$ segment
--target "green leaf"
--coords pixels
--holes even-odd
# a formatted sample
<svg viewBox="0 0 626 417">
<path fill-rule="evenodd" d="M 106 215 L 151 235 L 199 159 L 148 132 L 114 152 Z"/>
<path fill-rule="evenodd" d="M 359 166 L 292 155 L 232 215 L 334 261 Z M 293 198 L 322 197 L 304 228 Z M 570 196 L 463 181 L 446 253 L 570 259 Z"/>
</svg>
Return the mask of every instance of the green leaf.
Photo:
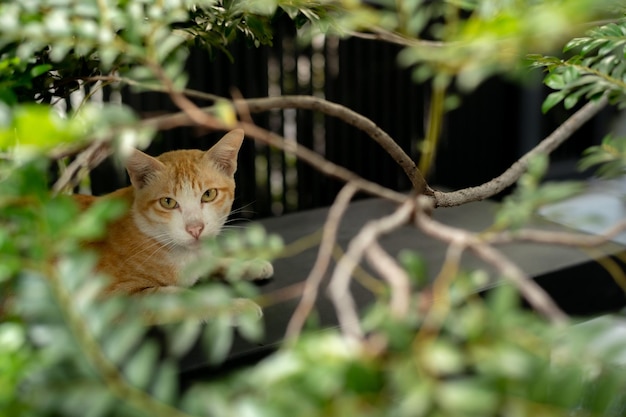
<svg viewBox="0 0 626 417">
<path fill-rule="evenodd" d="M 543 113 L 546 113 L 552 108 L 564 99 L 567 95 L 565 91 L 558 91 L 556 92 L 550 93 L 544 101 L 542 105 L 541 109 Z"/>
<path fill-rule="evenodd" d="M 47 72 L 53 68 L 53 66 L 49 64 L 41 64 L 34 67 L 30 70 L 30 74 L 33 78 L 42 75 Z"/>
<path fill-rule="evenodd" d="M 564 107 L 569 110 L 570 109 L 572 109 L 578 102 L 578 97 L 575 95 L 570 95 L 564 99 Z"/>
<path fill-rule="evenodd" d="M 479 416 L 493 415 L 497 408 L 499 403 L 499 399 L 497 394 L 493 388 L 489 387 L 477 380 L 468 378 L 467 379 L 448 381 L 444 382 L 437 390 L 435 394 L 441 408 L 455 415 L 470 416 L 470 415 Z"/>
<path fill-rule="evenodd" d="M 202 328 L 202 324 L 195 320 L 187 320 L 176 325 L 170 330 L 168 332 L 168 346 L 170 355 L 176 357 L 180 357 L 188 352 L 198 341 Z"/>
<path fill-rule="evenodd" d="M 413 284 L 419 289 L 428 284 L 427 263 L 423 256 L 411 250 L 403 250 L 398 253 L 398 258 L 400 262 L 408 272 Z"/>
<path fill-rule="evenodd" d="M 107 223 L 118 218 L 128 210 L 127 205 L 124 201 L 116 199 L 100 199 L 89 207 L 86 211 L 77 216 L 74 221 L 66 225 L 66 231 L 67 235 L 80 240 L 92 240 L 101 237 L 105 234 Z"/>
<path fill-rule="evenodd" d="M 264 332 L 264 323 L 258 312 L 256 309 L 247 309 L 236 315 L 237 330 L 244 338 L 250 341 L 259 341 L 263 338 Z"/>
<path fill-rule="evenodd" d="M 208 355 L 208 358 L 211 363 L 220 363 L 226 358 L 231 348 L 233 340 L 233 329 L 231 323 L 231 317 L 222 313 L 213 318 L 207 323 L 203 333 L 203 341 L 205 349 Z"/>
<path fill-rule="evenodd" d="M 558 90 L 563 89 L 566 85 L 566 84 L 563 79 L 563 76 L 560 74 L 553 72 L 554 73 L 550 73 L 545 77 L 544 82 L 547 86 L 553 89 Z"/>
<path fill-rule="evenodd" d="M 104 354 L 114 363 L 121 363 L 137 345 L 138 346 L 145 335 L 146 329 L 142 324 L 137 321 L 126 321 L 113 329 L 107 334 L 102 342 Z"/>
<path fill-rule="evenodd" d="M 158 400 L 171 405 L 177 397 L 178 393 L 178 370 L 174 361 L 170 360 L 166 360 L 158 365 L 158 370 L 151 390 L 154 397 Z"/>
<path fill-rule="evenodd" d="M 157 362 L 159 355 L 159 348 L 153 341 L 149 340 L 143 343 L 138 350 L 127 362 L 124 367 L 124 374 L 131 384 L 141 389 L 147 388 L 155 371 Z"/>
</svg>

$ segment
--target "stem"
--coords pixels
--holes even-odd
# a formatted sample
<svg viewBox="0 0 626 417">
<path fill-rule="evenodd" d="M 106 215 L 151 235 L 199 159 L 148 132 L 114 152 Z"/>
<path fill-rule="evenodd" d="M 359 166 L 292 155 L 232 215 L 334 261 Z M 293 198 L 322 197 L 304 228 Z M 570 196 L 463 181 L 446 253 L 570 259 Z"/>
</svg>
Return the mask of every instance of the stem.
<svg viewBox="0 0 626 417">
<path fill-rule="evenodd" d="M 71 294 L 67 292 L 61 283 L 57 273 L 51 262 L 46 269 L 46 274 L 48 278 L 54 295 L 58 302 L 58 305 L 66 319 L 67 325 L 90 363 L 109 389 L 122 401 L 127 402 L 135 408 L 153 416 L 168 417 L 189 417 L 189 415 L 155 399 L 143 391 L 132 386 L 127 382 L 118 369 L 103 353 L 101 347 L 91 333 L 81 315 L 73 309 L 75 302 Z"/>
<path fill-rule="evenodd" d="M 427 134 L 422 146 L 420 159 L 418 167 L 419 171 L 427 175 L 433 163 L 435 157 L 442 128 L 444 109 L 445 87 L 436 82 L 433 82 L 433 91 L 431 97 Z"/>
</svg>

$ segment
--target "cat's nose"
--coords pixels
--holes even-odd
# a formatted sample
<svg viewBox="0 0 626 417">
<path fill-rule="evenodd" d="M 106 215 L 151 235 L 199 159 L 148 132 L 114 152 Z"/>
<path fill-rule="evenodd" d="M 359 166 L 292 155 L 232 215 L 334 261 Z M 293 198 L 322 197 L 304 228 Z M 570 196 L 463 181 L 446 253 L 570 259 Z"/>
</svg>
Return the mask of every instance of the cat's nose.
<svg viewBox="0 0 626 417">
<path fill-rule="evenodd" d="M 192 224 L 186 226 L 186 231 L 192 236 L 196 239 L 198 239 L 204 228 L 204 224 Z"/>
</svg>

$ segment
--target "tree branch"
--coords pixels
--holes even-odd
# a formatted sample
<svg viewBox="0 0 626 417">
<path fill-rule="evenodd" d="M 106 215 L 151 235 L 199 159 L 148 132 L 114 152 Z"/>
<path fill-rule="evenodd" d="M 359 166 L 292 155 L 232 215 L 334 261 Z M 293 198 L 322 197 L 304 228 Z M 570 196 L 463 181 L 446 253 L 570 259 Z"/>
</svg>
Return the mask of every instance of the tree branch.
<svg viewBox="0 0 626 417">
<path fill-rule="evenodd" d="M 522 241 L 527 241 L 535 243 L 579 247 L 595 247 L 604 244 L 626 230 L 626 220 L 622 220 L 609 228 L 604 232 L 598 235 L 590 235 L 579 233 L 538 230 L 532 229 L 523 229 L 515 231 L 510 231 L 502 232 L 492 236 L 488 236 L 487 239 L 490 243 L 510 243 Z"/>
<path fill-rule="evenodd" d="M 377 273 L 388 283 L 391 290 L 390 304 L 389 308 L 392 315 L 398 318 L 404 318 L 409 311 L 410 307 L 411 288 L 409 277 L 407 273 L 380 245 L 377 241 L 372 241 L 365 251 L 365 255 L 368 262 Z"/>
<path fill-rule="evenodd" d="M 197 98 L 212 101 L 217 101 L 221 100 L 231 102 L 236 108 L 238 113 L 259 113 L 277 109 L 301 109 L 315 111 L 337 118 L 367 134 L 386 151 L 403 170 L 411 182 L 414 190 L 418 193 L 432 195 L 433 191 L 427 184 L 424 177 L 412 159 L 387 133 L 366 117 L 342 105 L 314 96 L 286 96 L 249 99 L 239 98 L 233 100 L 215 95 L 193 90 L 176 90 L 158 68 L 154 68 L 164 85 L 151 85 L 139 83 L 133 80 L 116 76 L 102 76 L 81 78 L 85 81 L 104 81 L 124 83 L 170 94 L 172 99 L 183 112 L 164 115 L 144 120 L 145 124 L 161 129 L 187 125 L 191 122 L 202 124 L 198 111 L 206 112 L 211 110 L 213 106 L 201 108 L 192 107 L 187 97 Z"/>
<path fill-rule="evenodd" d="M 286 331 L 286 339 L 291 340 L 297 338 L 316 301 L 320 285 L 328 269 L 336 240 L 339 224 L 347 208 L 357 189 L 352 183 L 348 183 L 342 189 L 337 196 L 329 211 L 326 221 L 323 227 L 323 234 L 316 260 L 309 274 L 304 283 L 301 299 L 288 324 Z"/>
<path fill-rule="evenodd" d="M 541 154 L 549 154 L 564 142 L 578 129 L 603 109 L 609 101 L 604 97 L 596 102 L 590 102 L 585 105 L 562 124 L 551 134 L 540 142 L 537 146 L 525 154 L 501 175 L 479 186 L 466 188 L 461 190 L 450 192 L 434 191 L 435 207 L 450 207 L 462 205 L 470 202 L 479 201 L 489 198 L 499 193 L 516 182 L 525 171 L 529 161 L 535 156 Z"/>
<path fill-rule="evenodd" d="M 80 182 L 80 173 L 84 170 L 87 172 L 100 164 L 105 159 L 111 154 L 111 148 L 108 142 L 100 140 L 93 142 L 85 149 L 80 152 L 74 161 L 71 162 L 53 186 L 53 191 L 56 195 L 69 187 L 73 187 Z"/>
<path fill-rule="evenodd" d="M 351 337 L 362 338 L 363 332 L 360 326 L 355 304 L 349 289 L 352 274 L 367 250 L 381 235 L 387 233 L 408 222 L 415 208 L 415 199 L 407 199 L 395 212 L 379 219 L 368 222 L 350 242 L 346 253 L 339 261 L 331 277 L 328 289 L 330 298 L 333 303 L 342 330 L 345 335 Z"/>
<path fill-rule="evenodd" d="M 245 105 L 250 112 L 255 113 L 267 111 L 273 109 L 284 109 L 291 108 L 317 111 L 337 118 L 367 134 L 387 152 L 403 170 L 411 182 L 415 191 L 420 194 L 432 194 L 432 190 L 428 187 L 425 179 L 413 161 L 391 137 L 371 120 L 360 114 L 344 106 L 313 96 L 283 96 L 255 99 L 237 100 L 233 103 L 237 106 L 241 104 Z"/>
<path fill-rule="evenodd" d="M 415 218 L 416 224 L 424 233 L 441 241 L 448 242 L 461 242 L 474 252 L 478 257 L 493 267 L 505 278 L 515 285 L 532 307 L 556 324 L 561 324 L 567 322 L 567 316 L 541 287 L 531 279 L 516 265 L 504 255 L 475 234 L 462 229 L 454 228 L 436 221 L 424 213 L 432 203 L 426 196 L 418 196 L 419 206 Z"/>
</svg>

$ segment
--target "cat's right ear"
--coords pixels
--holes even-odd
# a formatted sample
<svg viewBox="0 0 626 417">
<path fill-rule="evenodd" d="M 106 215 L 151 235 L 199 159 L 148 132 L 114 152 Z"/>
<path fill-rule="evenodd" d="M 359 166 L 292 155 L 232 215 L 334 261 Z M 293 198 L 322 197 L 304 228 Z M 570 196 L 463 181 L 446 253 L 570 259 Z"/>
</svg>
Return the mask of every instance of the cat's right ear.
<svg viewBox="0 0 626 417">
<path fill-rule="evenodd" d="M 140 189 L 144 187 L 148 182 L 151 176 L 157 171 L 164 169 L 166 167 L 160 161 L 136 149 L 135 148 L 126 160 L 125 165 L 132 184 L 135 188 Z"/>
</svg>

